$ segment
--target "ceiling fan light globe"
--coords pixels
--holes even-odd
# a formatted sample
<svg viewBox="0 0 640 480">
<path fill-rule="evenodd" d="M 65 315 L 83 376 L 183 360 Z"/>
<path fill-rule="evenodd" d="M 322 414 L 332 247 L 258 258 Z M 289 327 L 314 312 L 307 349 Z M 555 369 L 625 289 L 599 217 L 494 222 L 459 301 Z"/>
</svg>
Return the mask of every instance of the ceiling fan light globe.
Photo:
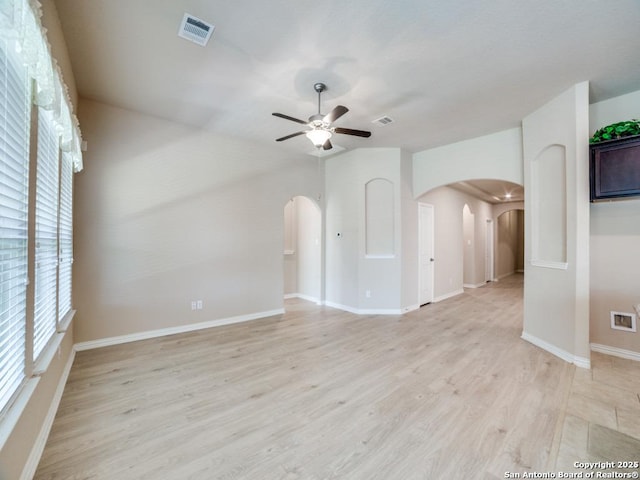
<svg viewBox="0 0 640 480">
<path fill-rule="evenodd" d="M 307 138 L 311 140 L 316 148 L 322 147 L 325 143 L 332 135 L 330 131 L 322 129 L 314 129 L 306 133 Z"/>
</svg>

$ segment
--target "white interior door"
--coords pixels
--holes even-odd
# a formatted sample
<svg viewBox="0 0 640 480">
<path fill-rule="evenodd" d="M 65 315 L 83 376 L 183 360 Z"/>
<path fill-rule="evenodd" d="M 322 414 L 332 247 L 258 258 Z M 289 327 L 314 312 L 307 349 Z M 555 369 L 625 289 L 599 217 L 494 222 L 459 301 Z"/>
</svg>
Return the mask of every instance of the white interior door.
<svg viewBox="0 0 640 480">
<path fill-rule="evenodd" d="M 433 301 L 434 291 L 434 211 L 433 205 L 420 203 L 419 207 L 419 297 L 420 306 Z"/>
<path fill-rule="evenodd" d="M 485 266 L 485 281 L 488 282 L 493 281 L 494 277 L 494 225 L 492 220 L 488 219 L 486 223 L 486 243 Z"/>
</svg>

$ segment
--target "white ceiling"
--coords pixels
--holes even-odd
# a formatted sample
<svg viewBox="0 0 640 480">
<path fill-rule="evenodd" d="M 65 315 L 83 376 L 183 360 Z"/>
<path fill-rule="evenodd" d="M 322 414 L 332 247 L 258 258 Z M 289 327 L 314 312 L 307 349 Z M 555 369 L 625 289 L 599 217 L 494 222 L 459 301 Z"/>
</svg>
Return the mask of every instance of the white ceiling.
<svg viewBox="0 0 640 480">
<path fill-rule="evenodd" d="M 337 136 L 334 143 L 344 147 L 402 147 L 412 152 L 517 126 L 522 118 L 578 81 L 590 80 L 592 102 L 640 89 L 640 1 L 634 0 L 457 0 L 450 2 L 427 0 L 352 0 L 348 1 L 270 0 L 55 0 L 68 46 L 80 96 L 206 129 L 214 132 L 281 149 L 283 157 L 295 157 L 310 151 L 310 143 L 303 135 L 276 145 L 274 139 L 299 130 L 299 125 L 270 115 L 274 111 L 305 119 L 315 112 L 317 98 L 312 85 L 321 80 L 329 89 L 323 96 L 323 114 L 339 103 L 351 109 L 335 125 L 373 131 L 371 139 Z M 217 26 L 208 46 L 201 47 L 176 36 L 185 11 Z M 396 121 L 383 128 L 370 122 L 385 114 Z"/>
</svg>

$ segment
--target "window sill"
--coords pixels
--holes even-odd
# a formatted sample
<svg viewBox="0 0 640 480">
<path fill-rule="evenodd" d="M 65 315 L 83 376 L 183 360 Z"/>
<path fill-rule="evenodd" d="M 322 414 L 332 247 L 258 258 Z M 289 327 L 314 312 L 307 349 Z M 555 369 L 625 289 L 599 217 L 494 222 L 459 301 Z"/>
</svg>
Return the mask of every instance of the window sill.
<svg viewBox="0 0 640 480">
<path fill-rule="evenodd" d="M 48 369 L 55 355 L 58 351 L 66 332 L 72 321 L 76 312 L 75 310 L 71 310 L 63 319 L 60 325 L 59 331 L 53 337 L 34 366 L 34 370 L 31 376 L 20 388 L 14 400 L 0 419 L 0 452 L 5 444 L 10 437 L 35 391 L 41 377 Z"/>
<path fill-rule="evenodd" d="M 568 270 L 568 263 L 566 262 L 548 261 L 533 259 L 529 261 L 532 266 L 553 269 L 564 270 Z"/>
<path fill-rule="evenodd" d="M 71 309 L 65 316 L 60 324 L 58 331 L 52 338 L 48 346 L 45 348 L 40 357 L 34 364 L 33 376 L 41 376 L 47 371 L 54 357 L 59 351 L 60 346 L 68 328 L 72 321 L 76 311 Z"/>
<path fill-rule="evenodd" d="M 58 332 L 66 332 L 72 321 L 76 313 L 76 310 L 72 309 L 63 317 L 63 318 L 58 328 Z"/>
<path fill-rule="evenodd" d="M 0 451 L 3 449 L 5 444 L 11 435 L 21 417 L 37 386 L 40 380 L 40 377 L 32 377 L 24 383 L 14 401 L 4 415 L 0 420 Z"/>
</svg>

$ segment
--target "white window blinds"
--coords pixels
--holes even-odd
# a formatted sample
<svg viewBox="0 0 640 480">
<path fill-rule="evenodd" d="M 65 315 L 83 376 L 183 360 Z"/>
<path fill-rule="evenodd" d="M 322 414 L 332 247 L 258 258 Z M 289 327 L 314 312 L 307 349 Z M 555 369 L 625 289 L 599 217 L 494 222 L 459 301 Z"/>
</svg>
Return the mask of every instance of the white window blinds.
<svg viewBox="0 0 640 480">
<path fill-rule="evenodd" d="M 26 316 L 27 259 L 28 207 L 28 180 L 30 109 L 29 100 L 30 96 L 26 71 L 7 40 L 0 39 L 0 411 L 6 406 L 25 378 L 25 338 Z"/>
<path fill-rule="evenodd" d="M 35 297 L 34 320 L 34 361 L 38 357 L 56 331 L 57 324 L 58 227 L 59 175 L 59 143 L 52 112 L 38 107 L 38 129 L 37 152 L 35 218 L 36 223 L 35 232 Z"/>
<path fill-rule="evenodd" d="M 73 161 L 70 155 L 63 153 L 62 157 L 60 179 L 59 235 L 58 299 L 58 317 L 60 322 L 71 309 L 72 305 L 71 301 L 73 248 L 72 202 L 73 170 Z"/>
</svg>

